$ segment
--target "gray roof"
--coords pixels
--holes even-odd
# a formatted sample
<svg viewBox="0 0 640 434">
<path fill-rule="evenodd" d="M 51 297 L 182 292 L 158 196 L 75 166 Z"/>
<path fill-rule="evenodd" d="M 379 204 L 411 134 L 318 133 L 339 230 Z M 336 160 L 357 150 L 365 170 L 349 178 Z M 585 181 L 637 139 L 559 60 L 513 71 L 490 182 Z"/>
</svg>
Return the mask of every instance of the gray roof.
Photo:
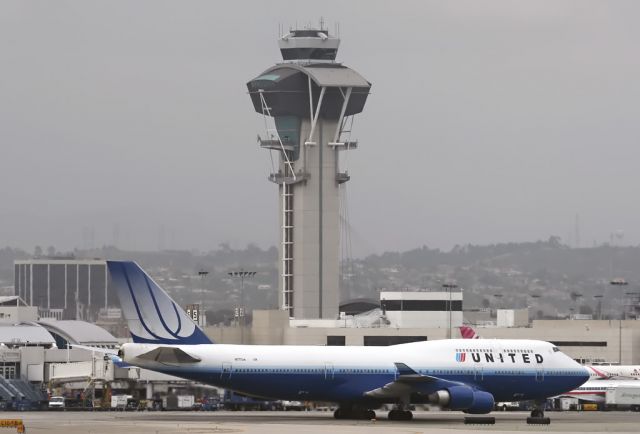
<svg viewBox="0 0 640 434">
<path fill-rule="evenodd" d="M 75 344 L 117 344 L 119 340 L 102 328 L 93 324 L 87 322 L 74 320 L 44 320 L 37 323 L 46 329 L 61 336 L 70 343 Z"/>
<path fill-rule="evenodd" d="M 20 297 L 15 295 L 13 296 L 0 296 L 0 305 L 12 305 L 10 306 L 20 305 L 24 306 L 25 304 L 21 299 L 20 301 Z"/>
<path fill-rule="evenodd" d="M 350 68 L 344 67 L 331 68 L 327 67 L 317 67 L 309 66 L 304 68 L 311 77 L 319 86 L 336 87 L 370 87 L 370 83 L 366 80 L 358 73 Z"/>
<path fill-rule="evenodd" d="M 372 85 L 357 72 L 347 67 L 337 64 L 300 65 L 292 63 L 287 63 L 283 64 L 279 64 L 262 73 L 265 74 L 274 69 L 284 68 L 289 68 L 298 70 L 310 76 L 313 81 L 320 87 L 357 87 L 368 88 Z"/>
<path fill-rule="evenodd" d="M 56 343 L 53 337 L 45 328 L 32 324 L 21 324 L 19 325 L 0 325 L 0 343 L 8 345 L 24 344 L 37 345 L 52 345 Z"/>
</svg>

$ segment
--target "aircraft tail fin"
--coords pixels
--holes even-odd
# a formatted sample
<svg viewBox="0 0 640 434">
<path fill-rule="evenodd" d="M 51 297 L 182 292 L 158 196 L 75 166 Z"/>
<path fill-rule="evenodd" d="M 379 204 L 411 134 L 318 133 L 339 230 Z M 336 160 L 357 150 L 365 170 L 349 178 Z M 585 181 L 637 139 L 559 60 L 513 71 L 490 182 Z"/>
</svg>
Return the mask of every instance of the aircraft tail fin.
<svg viewBox="0 0 640 434">
<path fill-rule="evenodd" d="M 461 336 L 463 339 L 479 339 L 480 337 L 475 331 L 472 327 L 466 326 L 461 326 L 459 328 Z"/>
<path fill-rule="evenodd" d="M 214 343 L 204 333 L 170 297 L 137 263 L 130 261 L 107 261 L 107 266 L 125 318 L 127 322 L 133 341 L 137 343 L 151 343 L 167 345 L 185 345 L 208 344 Z"/>
</svg>

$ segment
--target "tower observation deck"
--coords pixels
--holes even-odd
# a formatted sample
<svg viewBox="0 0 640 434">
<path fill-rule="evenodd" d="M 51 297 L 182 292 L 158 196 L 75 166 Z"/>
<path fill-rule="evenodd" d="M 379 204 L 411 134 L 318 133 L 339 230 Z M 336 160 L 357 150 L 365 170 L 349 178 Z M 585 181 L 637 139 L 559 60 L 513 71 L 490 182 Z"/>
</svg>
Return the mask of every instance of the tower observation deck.
<svg viewBox="0 0 640 434">
<path fill-rule="evenodd" d="M 259 143 L 262 148 L 278 151 L 279 157 L 277 167 L 268 179 L 279 186 L 281 241 L 279 252 L 279 288 L 280 308 L 288 311 L 291 318 L 322 318 L 333 319 L 338 316 L 340 227 L 339 190 L 341 185 L 349 180 L 348 173 L 340 171 L 339 160 L 340 152 L 356 148 L 358 143 L 349 139 L 352 117 L 363 110 L 372 84 L 355 71 L 335 61 L 340 41 L 321 27 L 317 29 L 292 30 L 280 38 L 279 46 L 284 61 L 269 68 L 246 84 L 255 110 L 264 116 L 268 126 L 266 137 L 259 137 Z"/>
</svg>

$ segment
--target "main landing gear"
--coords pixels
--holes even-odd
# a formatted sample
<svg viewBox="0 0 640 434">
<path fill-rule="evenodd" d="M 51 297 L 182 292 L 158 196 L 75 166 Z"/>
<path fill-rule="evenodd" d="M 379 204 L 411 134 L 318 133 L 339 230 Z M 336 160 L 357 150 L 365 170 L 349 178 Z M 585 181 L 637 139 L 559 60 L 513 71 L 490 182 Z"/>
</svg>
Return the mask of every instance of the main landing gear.
<svg viewBox="0 0 640 434">
<path fill-rule="evenodd" d="M 376 415 L 374 410 L 354 407 L 349 408 L 347 407 L 340 407 L 334 411 L 334 419 L 347 419 L 364 420 L 368 420 L 375 419 Z"/>
<path fill-rule="evenodd" d="M 550 424 L 550 418 L 544 416 L 544 409 L 542 408 L 535 408 L 535 409 L 531 411 L 530 417 L 527 418 L 527 424 L 548 425 Z"/>
<path fill-rule="evenodd" d="M 395 410 L 391 410 L 388 414 L 388 420 L 397 421 L 409 421 L 413 419 L 413 415 L 411 411 L 398 409 L 393 409 Z"/>
</svg>

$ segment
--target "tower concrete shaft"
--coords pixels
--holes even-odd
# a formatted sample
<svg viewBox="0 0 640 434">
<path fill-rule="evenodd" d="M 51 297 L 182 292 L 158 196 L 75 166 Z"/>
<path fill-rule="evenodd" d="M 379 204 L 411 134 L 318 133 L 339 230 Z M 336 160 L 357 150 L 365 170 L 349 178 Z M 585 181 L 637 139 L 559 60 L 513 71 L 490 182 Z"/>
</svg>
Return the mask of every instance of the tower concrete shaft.
<svg viewBox="0 0 640 434">
<path fill-rule="evenodd" d="M 274 126 L 267 129 L 267 137 L 258 139 L 262 148 L 278 151 L 279 155 L 277 171 L 269 176 L 270 180 L 279 185 L 281 241 L 280 249 L 279 284 L 280 307 L 296 318 L 334 318 L 338 317 L 339 291 L 339 275 L 340 219 L 339 194 L 340 186 L 350 178 L 346 172 L 340 172 L 339 155 L 341 151 L 355 148 L 357 143 L 344 140 L 346 119 L 362 111 L 371 85 L 356 72 L 334 61 L 339 40 L 330 36 L 326 30 L 293 31 L 283 37 L 280 42 L 283 57 L 288 60 L 269 69 L 247 84 L 255 110 L 264 115 Z"/>
</svg>

